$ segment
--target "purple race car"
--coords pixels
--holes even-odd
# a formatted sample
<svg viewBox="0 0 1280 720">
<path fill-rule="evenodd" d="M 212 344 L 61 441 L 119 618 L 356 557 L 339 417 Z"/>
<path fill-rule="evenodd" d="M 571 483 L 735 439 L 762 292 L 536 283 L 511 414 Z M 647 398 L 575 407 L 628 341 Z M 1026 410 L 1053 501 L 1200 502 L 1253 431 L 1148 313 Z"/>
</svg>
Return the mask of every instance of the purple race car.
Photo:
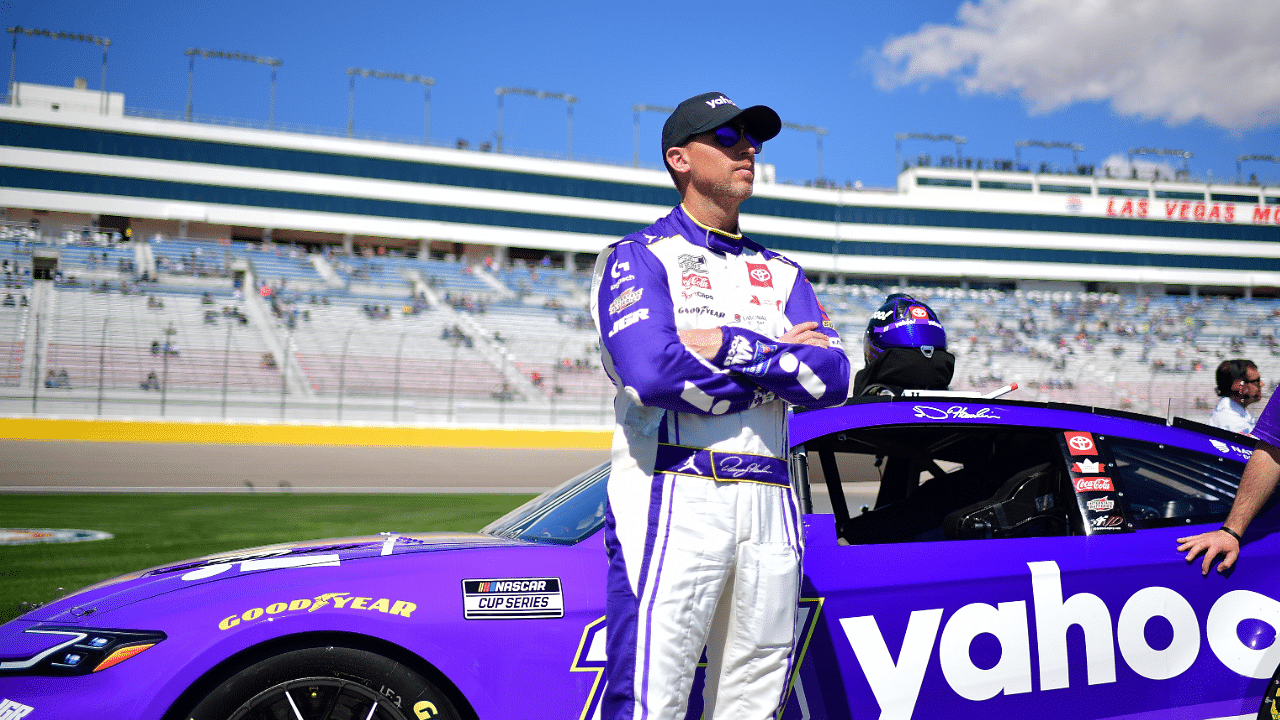
<svg viewBox="0 0 1280 720">
<path fill-rule="evenodd" d="M 1193 423 L 1070 406 L 973 399 L 877 398 L 827 410 L 797 413 L 791 419 L 793 475 L 806 512 L 807 547 L 795 669 L 783 718 L 898 719 L 936 717 L 1189 718 L 1272 717 L 1280 654 L 1279 511 L 1269 507 L 1251 526 L 1237 570 L 1204 578 L 1175 552 L 1175 538 L 1216 527 L 1228 510 L 1253 441 Z M 115 578 L 32 611 L 0 628 L 0 718 L 274 719 L 595 718 L 603 690 L 605 466 L 598 467 L 514 511 L 477 534 L 412 533 L 296 543 L 213 556 Z M 700 689 L 696 687 L 689 718 L 700 718 Z"/>
</svg>

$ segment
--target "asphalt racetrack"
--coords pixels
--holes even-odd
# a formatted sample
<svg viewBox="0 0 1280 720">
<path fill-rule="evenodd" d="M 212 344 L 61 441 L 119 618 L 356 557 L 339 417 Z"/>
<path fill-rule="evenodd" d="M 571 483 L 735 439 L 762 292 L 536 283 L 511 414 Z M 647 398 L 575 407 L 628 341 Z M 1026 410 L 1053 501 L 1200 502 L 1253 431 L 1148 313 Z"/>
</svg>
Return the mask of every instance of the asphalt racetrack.
<svg viewBox="0 0 1280 720">
<path fill-rule="evenodd" d="M 290 489 L 297 491 L 351 492 L 541 492 L 609 458 L 606 450 L 281 446 L 257 446 L 47 441 L 0 441 L 0 488 L 9 492 L 80 492 L 195 491 L 206 492 Z"/>
<path fill-rule="evenodd" d="M 464 430 L 265 426 L 205 426 L 175 423 L 89 423 L 7 420 L 0 423 L 0 492 L 245 492 L 250 491 L 455 493 L 459 492 L 536 493 L 556 485 L 608 459 L 609 433 L 500 430 Z"/>
<path fill-rule="evenodd" d="M 79 493 L 170 492 L 468 493 L 535 494 L 556 486 L 608 459 L 611 436 L 607 431 L 574 431 L 238 425 L 0 419 L 0 493 Z M 843 490 L 855 515 L 861 505 L 874 503 L 879 472 L 869 465 L 842 467 Z M 831 512 L 819 465 L 810 469 L 814 511 Z"/>
</svg>

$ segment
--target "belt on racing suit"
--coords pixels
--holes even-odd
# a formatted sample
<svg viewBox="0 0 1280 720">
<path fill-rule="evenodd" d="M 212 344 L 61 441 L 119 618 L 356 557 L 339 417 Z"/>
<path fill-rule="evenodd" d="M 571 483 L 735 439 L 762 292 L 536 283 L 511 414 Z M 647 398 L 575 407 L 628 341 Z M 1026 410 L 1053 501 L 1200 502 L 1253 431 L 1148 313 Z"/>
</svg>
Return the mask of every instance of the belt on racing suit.
<svg viewBox="0 0 1280 720">
<path fill-rule="evenodd" d="M 790 487 L 786 460 L 770 456 L 712 450 L 658 443 L 654 472 L 699 477 L 726 482 L 755 482 Z"/>
</svg>

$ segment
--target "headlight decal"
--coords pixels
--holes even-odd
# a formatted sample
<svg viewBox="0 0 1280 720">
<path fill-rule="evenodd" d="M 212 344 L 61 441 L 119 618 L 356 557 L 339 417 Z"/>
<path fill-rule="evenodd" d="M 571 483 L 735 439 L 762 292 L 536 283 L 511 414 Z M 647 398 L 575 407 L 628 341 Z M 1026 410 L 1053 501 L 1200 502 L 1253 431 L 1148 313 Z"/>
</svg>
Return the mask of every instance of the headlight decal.
<svg viewBox="0 0 1280 720">
<path fill-rule="evenodd" d="M 0 662 L 0 675 L 45 675 L 66 676 L 85 675 L 118 664 L 168 638 L 163 632 L 104 629 L 53 627 L 35 627 L 24 631 L 28 633 L 66 636 L 66 640 L 25 659 Z"/>
</svg>

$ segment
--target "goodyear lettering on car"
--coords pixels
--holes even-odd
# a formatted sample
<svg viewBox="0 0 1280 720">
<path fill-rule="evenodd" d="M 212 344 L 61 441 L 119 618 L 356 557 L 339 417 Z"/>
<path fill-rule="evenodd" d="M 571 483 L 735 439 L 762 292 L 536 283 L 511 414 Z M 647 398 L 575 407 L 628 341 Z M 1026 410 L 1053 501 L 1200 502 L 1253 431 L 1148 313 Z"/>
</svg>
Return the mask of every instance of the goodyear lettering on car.
<svg viewBox="0 0 1280 720">
<path fill-rule="evenodd" d="M 564 616 L 564 605 L 559 578 L 506 578 L 502 579 L 463 579 L 462 584 L 464 603 L 464 618 L 469 619 L 494 619 L 518 617 L 547 618 L 559 618 Z"/>
<path fill-rule="evenodd" d="M 370 611 L 410 618 L 417 605 L 413 602 L 368 596 L 354 596 L 350 593 L 325 593 L 312 598 L 302 598 L 272 603 L 261 607 L 256 607 L 223 618 L 218 624 L 219 629 L 227 630 L 242 624 L 287 613 L 312 612 L 323 609 L 340 610 Z"/>
</svg>

